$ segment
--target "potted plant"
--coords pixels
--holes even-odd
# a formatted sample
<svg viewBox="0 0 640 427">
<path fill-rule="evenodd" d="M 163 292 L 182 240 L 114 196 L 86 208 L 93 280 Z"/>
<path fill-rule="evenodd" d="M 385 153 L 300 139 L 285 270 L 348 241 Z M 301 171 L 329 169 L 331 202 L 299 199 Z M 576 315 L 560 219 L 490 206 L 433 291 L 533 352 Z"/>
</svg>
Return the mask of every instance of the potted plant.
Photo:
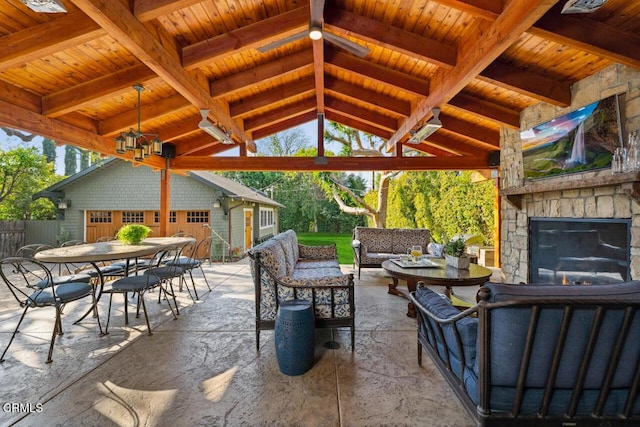
<svg viewBox="0 0 640 427">
<path fill-rule="evenodd" d="M 138 244 L 150 234 L 151 230 L 149 227 L 143 225 L 137 224 L 129 224 L 121 227 L 116 235 L 117 239 L 123 243 L 133 245 Z"/>
<path fill-rule="evenodd" d="M 466 246 L 464 240 L 460 239 L 455 239 L 447 242 L 444 247 L 443 251 L 447 265 L 460 269 L 468 269 L 470 265 L 470 258 L 466 256 Z"/>
</svg>

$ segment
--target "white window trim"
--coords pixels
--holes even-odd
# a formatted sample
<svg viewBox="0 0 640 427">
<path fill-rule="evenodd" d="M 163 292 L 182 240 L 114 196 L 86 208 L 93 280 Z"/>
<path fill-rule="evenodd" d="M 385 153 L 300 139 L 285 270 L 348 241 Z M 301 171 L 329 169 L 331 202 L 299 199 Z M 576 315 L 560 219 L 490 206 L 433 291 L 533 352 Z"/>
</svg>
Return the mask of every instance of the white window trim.
<svg viewBox="0 0 640 427">
<path fill-rule="evenodd" d="M 271 208 L 266 208 L 260 207 L 259 210 L 259 226 L 260 230 L 268 229 L 269 228 L 273 228 L 275 224 L 275 209 Z M 271 214 L 271 223 L 263 226 L 262 221 L 262 211 L 266 212 L 267 222 L 269 218 L 269 211 Z"/>
</svg>

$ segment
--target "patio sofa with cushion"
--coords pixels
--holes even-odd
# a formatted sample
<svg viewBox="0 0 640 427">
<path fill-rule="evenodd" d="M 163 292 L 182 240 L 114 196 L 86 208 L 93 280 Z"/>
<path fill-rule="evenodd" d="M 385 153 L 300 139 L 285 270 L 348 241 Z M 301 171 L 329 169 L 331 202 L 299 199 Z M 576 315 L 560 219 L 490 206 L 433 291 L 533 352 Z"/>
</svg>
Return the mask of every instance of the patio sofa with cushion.
<svg viewBox="0 0 640 427">
<path fill-rule="evenodd" d="M 422 348 L 426 349 L 471 416 L 481 426 L 539 426 L 596 426 L 640 425 L 640 281 L 617 284 L 584 286 L 487 284 L 478 291 L 479 304 L 462 312 L 456 309 L 441 295 L 421 286 L 411 295 L 418 312 L 418 360 L 421 364 Z"/>
<path fill-rule="evenodd" d="M 256 347 L 259 351 L 260 330 L 274 330 L 276 316 L 279 304 L 284 301 L 294 299 L 308 300 L 312 302 L 316 320 L 316 327 L 349 327 L 351 331 L 351 345 L 353 351 L 355 340 L 355 314 L 353 274 L 346 274 L 341 271 L 337 258 L 336 244 L 325 246 L 307 246 L 298 243 L 296 234 L 292 229 L 279 234 L 249 250 L 251 272 L 255 285 L 256 329 Z"/>
<path fill-rule="evenodd" d="M 386 260 L 400 257 L 407 254 L 407 250 L 415 245 L 421 245 L 424 255 L 442 257 L 441 250 L 439 254 L 434 254 L 433 251 L 438 249 L 434 243 L 429 248 L 430 238 L 430 231 L 427 229 L 402 229 L 392 228 L 388 229 L 374 228 L 358 226 L 354 228 L 352 245 L 354 252 L 354 262 L 358 269 L 358 278 L 360 278 L 360 272 L 361 268 L 380 268 L 382 263 Z"/>
</svg>

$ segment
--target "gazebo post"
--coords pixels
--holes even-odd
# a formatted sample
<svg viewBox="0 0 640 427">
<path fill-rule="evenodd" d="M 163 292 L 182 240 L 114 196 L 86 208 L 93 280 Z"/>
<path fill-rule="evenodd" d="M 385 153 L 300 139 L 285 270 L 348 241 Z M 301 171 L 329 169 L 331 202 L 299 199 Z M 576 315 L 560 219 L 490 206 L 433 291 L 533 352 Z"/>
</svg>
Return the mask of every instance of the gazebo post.
<svg viewBox="0 0 640 427">
<path fill-rule="evenodd" d="M 161 170 L 160 189 L 160 227 L 159 232 L 161 238 L 167 236 L 169 226 L 170 202 L 170 178 L 171 174 L 169 169 L 167 168 Z"/>
</svg>

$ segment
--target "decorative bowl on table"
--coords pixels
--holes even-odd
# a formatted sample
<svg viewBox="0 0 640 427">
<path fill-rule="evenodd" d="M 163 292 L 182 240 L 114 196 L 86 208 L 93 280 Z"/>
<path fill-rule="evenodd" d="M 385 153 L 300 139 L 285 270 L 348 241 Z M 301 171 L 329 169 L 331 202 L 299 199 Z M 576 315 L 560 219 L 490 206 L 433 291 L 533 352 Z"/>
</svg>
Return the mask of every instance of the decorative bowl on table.
<svg viewBox="0 0 640 427">
<path fill-rule="evenodd" d="M 116 236 L 119 241 L 125 244 L 131 245 L 135 245 L 140 243 L 151 233 L 151 229 L 146 226 L 138 224 L 129 224 L 121 227 L 117 233 Z"/>
</svg>

